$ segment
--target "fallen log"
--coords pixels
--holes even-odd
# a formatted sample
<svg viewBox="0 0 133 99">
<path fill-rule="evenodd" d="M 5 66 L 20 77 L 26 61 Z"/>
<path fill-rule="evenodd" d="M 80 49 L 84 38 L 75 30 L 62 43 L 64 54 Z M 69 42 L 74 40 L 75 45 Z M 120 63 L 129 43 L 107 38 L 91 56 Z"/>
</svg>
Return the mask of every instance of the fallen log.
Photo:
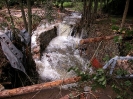
<svg viewBox="0 0 133 99">
<path fill-rule="evenodd" d="M 21 87 L 8 90 L 1 91 L 0 94 L 0 98 L 10 97 L 13 96 L 20 95 L 28 93 L 35 92 L 40 90 L 47 89 L 59 86 L 59 85 L 63 85 L 77 82 L 82 78 L 80 77 L 73 77 L 71 78 L 66 78 L 68 79 L 54 81 L 45 83 L 37 84 L 29 86 Z"/>
<path fill-rule="evenodd" d="M 119 36 L 117 35 L 114 35 L 110 36 L 104 36 L 100 37 L 90 38 L 80 40 L 80 45 L 88 43 L 97 42 L 104 40 L 108 40 L 112 39 L 116 36 Z"/>
</svg>

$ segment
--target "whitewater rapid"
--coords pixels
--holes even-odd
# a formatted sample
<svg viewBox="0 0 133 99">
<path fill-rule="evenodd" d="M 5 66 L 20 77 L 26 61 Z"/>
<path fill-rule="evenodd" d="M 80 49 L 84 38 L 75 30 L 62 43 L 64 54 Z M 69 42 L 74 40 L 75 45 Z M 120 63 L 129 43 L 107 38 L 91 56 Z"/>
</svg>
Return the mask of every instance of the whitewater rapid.
<svg viewBox="0 0 133 99">
<path fill-rule="evenodd" d="M 55 38 L 50 42 L 50 43 L 43 54 L 42 59 L 39 61 L 37 61 L 35 62 L 40 64 L 38 66 L 37 64 L 38 71 L 42 80 L 47 81 L 51 81 L 59 79 L 70 78 L 68 77 L 76 76 L 74 72 L 73 71 L 69 72 L 67 70 L 71 67 L 75 67 L 75 66 L 79 67 L 83 69 L 85 68 L 85 64 L 87 66 L 88 61 L 84 59 L 81 57 L 80 56 L 79 50 L 77 49 L 76 49 L 78 45 L 78 43 L 80 39 L 71 37 L 72 36 L 67 37 L 63 36 L 59 36 Z"/>
<path fill-rule="evenodd" d="M 71 35 L 73 28 L 69 25 L 65 23 L 64 24 L 64 20 L 62 24 L 61 22 L 58 26 L 58 36 L 53 39 L 49 44 L 42 54 L 41 59 L 42 60 L 35 60 L 37 69 L 40 76 L 40 79 L 45 82 L 57 80 L 62 79 L 68 78 L 76 76 L 76 73 L 73 71 L 68 72 L 68 68 L 69 69 L 72 67 L 77 67 L 81 69 L 82 70 L 86 70 L 87 67 L 89 63 L 88 59 L 84 58 L 80 56 L 80 53 L 78 49 L 79 42 L 81 38 L 79 37 L 75 37 L 71 36 Z M 35 41 L 35 36 L 33 36 L 33 41 Z M 72 18 L 74 18 L 73 16 Z M 74 15 L 75 17 L 75 14 Z"/>
</svg>

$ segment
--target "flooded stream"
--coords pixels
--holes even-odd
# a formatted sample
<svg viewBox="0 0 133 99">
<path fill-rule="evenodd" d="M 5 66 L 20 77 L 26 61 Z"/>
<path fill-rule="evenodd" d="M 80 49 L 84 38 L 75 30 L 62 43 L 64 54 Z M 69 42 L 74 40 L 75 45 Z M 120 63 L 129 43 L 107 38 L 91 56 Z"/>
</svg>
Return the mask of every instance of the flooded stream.
<svg viewBox="0 0 133 99">
<path fill-rule="evenodd" d="M 59 23 L 58 30 L 58 36 L 53 39 L 49 44 L 46 49 L 45 49 L 41 58 L 41 60 L 35 60 L 39 75 L 40 75 L 41 80 L 46 81 L 53 81 L 58 79 L 62 79 L 72 77 L 77 75 L 72 71 L 68 72 L 68 69 L 75 66 L 80 68 L 84 70 L 87 68 L 87 64 L 90 62 L 86 59 L 81 57 L 78 49 L 77 49 L 79 42 L 81 38 L 77 36 L 76 37 L 72 37 L 71 34 L 73 29 L 74 28 L 69 25 L 71 24 L 68 24 L 68 20 L 71 20 L 71 18 L 76 19 L 77 17 L 80 18 L 79 13 L 78 15 L 74 14 L 72 14 L 72 16 L 65 17 L 63 23 Z M 72 21 L 74 22 L 70 21 L 73 23 L 77 21 L 76 20 Z"/>
</svg>

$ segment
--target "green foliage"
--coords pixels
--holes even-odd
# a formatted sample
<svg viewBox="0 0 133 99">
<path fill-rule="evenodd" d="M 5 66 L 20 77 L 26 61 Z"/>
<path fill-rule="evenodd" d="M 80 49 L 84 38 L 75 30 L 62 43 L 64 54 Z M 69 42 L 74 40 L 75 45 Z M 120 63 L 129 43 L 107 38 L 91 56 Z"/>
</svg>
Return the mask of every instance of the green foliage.
<svg viewBox="0 0 133 99">
<path fill-rule="evenodd" d="M 113 25 L 112 28 L 112 30 L 114 30 L 118 31 L 119 29 L 119 27 L 115 25 Z"/>
<path fill-rule="evenodd" d="M 72 2 L 64 2 L 63 5 L 65 8 L 70 7 L 72 7 Z"/>
<path fill-rule="evenodd" d="M 113 78 L 112 83 L 113 81 L 111 88 L 112 86 L 112 88 L 116 93 L 117 94 L 116 98 L 119 99 L 132 99 L 131 96 L 132 98 L 132 93 L 131 95 L 132 91 L 132 85 L 133 87 L 132 82 L 132 80 L 126 79 L 119 79 Z"/>
<path fill-rule="evenodd" d="M 68 72 L 72 70 L 75 71 L 76 74 L 81 77 L 81 81 L 88 81 L 88 80 L 93 82 L 92 85 L 92 89 L 95 89 L 99 87 L 104 88 L 105 88 L 107 83 L 106 78 L 106 77 L 105 73 L 103 69 L 99 69 L 95 72 L 97 73 L 89 74 L 88 72 L 80 71 L 82 70 L 77 67 L 73 67 L 69 69 Z"/>
<path fill-rule="evenodd" d="M 113 25 L 111 26 L 113 27 L 111 27 L 114 32 L 117 33 L 118 33 L 123 35 L 119 35 L 114 37 L 114 41 L 119 44 L 119 50 L 121 54 L 122 55 L 126 55 L 131 52 L 132 52 L 133 48 L 132 37 L 133 39 L 133 30 L 128 28 L 129 27 L 120 28 L 119 26 L 115 25 L 116 21 L 116 19 L 112 19 L 111 21 Z"/>
<path fill-rule="evenodd" d="M 111 23 L 115 24 L 117 20 L 115 19 L 111 19 Z"/>
<path fill-rule="evenodd" d="M 127 36 L 129 36 L 133 37 L 133 30 L 127 30 L 125 31 Z"/>
<path fill-rule="evenodd" d="M 75 2 L 74 1 L 72 10 L 79 11 L 79 12 L 83 11 L 83 2 Z"/>
<path fill-rule="evenodd" d="M 2 9 L 3 5 L 4 5 L 2 1 L 0 1 L 0 9 Z"/>
<path fill-rule="evenodd" d="M 124 76 L 129 74 L 128 69 L 125 69 L 121 67 L 119 68 L 117 68 L 114 72 L 113 76 L 111 78 L 113 83 L 111 83 L 111 86 L 113 90 L 117 93 L 117 97 L 115 98 L 120 99 L 133 99 L 130 97 L 133 97 L 132 92 L 132 86 L 133 80 L 131 79 L 125 78 L 127 79 L 118 79 L 114 77 L 119 76 Z M 118 26 L 114 25 L 116 22 L 116 20 L 112 20 L 111 22 L 113 23 L 112 30 L 116 31 L 116 33 L 123 34 L 123 36 L 121 35 L 114 37 L 114 41 L 119 44 L 119 49 L 120 47 L 119 51 L 126 54 L 124 55 L 126 55 L 130 52 L 132 52 L 133 48 L 132 38 L 133 36 L 133 31 L 127 28 L 122 28 L 121 30 Z"/>
<path fill-rule="evenodd" d="M 54 21 L 54 16 L 56 13 L 53 8 L 53 2 L 49 1 L 47 1 L 44 3 L 45 7 L 45 16 L 46 18 L 50 23 L 53 19 Z"/>
<path fill-rule="evenodd" d="M 116 72 L 116 75 L 120 76 L 124 76 L 129 73 L 125 70 L 120 68 L 120 70 L 119 68 Z"/>
<path fill-rule="evenodd" d="M 92 89 L 95 89 L 99 87 L 101 88 L 105 88 L 106 87 L 107 81 L 105 73 L 103 69 L 98 69 L 95 74 L 92 75 L 93 82 L 92 87 Z"/>
<path fill-rule="evenodd" d="M 83 71 L 80 71 L 82 70 L 77 67 L 72 67 L 67 71 L 70 72 L 72 70 L 79 76 L 81 77 L 81 81 L 85 81 L 89 79 L 90 79 L 90 75 L 87 73 Z"/>
<path fill-rule="evenodd" d="M 115 35 L 114 40 L 116 43 L 121 43 L 122 41 L 122 36 L 116 36 Z"/>
<path fill-rule="evenodd" d="M 5 26 L 6 27 L 9 25 L 5 22 L 1 22 L 3 23 L 0 23 L 0 29 L 5 30 Z"/>
<path fill-rule="evenodd" d="M 113 90 L 117 93 L 121 92 L 120 91 L 119 87 L 114 83 L 115 84 L 111 84 L 113 85 L 111 86 Z"/>
<path fill-rule="evenodd" d="M 105 58 L 104 56 L 103 61 L 105 61 L 105 63 L 109 61 L 110 59 L 109 55 L 105 55 Z"/>
<path fill-rule="evenodd" d="M 32 14 L 32 24 L 34 25 L 35 24 L 39 24 L 39 22 L 40 22 L 42 18 L 39 16 L 35 14 Z"/>
<path fill-rule="evenodd" d="M 129 52 L 132 50 L 133 50 L 133 45 L 129 42 L 125 42 L 125 45 L 124 43 L 126 50 L 124 51 Z"/>
<path fill-rule="evenodd" d="M 123 69 L 119 69 L 115 70 L 114 74 L 113 75 L 109 75 L 108 72 L 108 70 L 105 71 L 105 70 L 101 68 L 90 74 L 89 72 L 85 72 L 80 69 L 77 67 L 73 67 L 71 68 L 67 71 L 71 71 L 71 70 L 75 71 L 76 74 L 81 77 L 81 81 L 85 83 L 88 82 L 90 83 L 91 81 L 90 88 L 91 86 L 93 91 L 94 90 L 98 88 L 106 88 L 107 84 L 109 86 L 111 86 L 112 90 L 114 90 L 115 93 L 116 91 L 116 99 L 132 99 L 131 96 L 132 98 L 132 94 L 130 94 L 132 91 L 133 83 L 132 85 L 133 81 L 131 78 L 131 80 L 129 79 L 120 79 L 116 78 L 116 74 L 118 76 L 123 76 L 128 74 L 128 72 L 127 71 Z"/>
<path fill-rule="evenodd" d="M 129 81 L 125 81 L 124 84 L 126 87 L 131 87 L 132 85 L 131 81 L 127 80 Z"/>
</svg>

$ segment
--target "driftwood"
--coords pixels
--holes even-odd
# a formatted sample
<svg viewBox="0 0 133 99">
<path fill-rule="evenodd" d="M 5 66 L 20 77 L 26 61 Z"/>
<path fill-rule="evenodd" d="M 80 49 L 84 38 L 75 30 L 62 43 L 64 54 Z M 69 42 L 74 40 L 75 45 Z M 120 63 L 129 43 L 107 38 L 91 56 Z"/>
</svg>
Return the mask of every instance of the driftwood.
<svg viewBox="0 0 133 99">
<path fill-rule="evenodd" d="M 117 35 L 114 35 L 110 36 L 104 36 L 100 37 L 90 38 L 80 40 L 80 44 L 82 45 L 83 44 L 95 42 L 98 42 L 104 40 L 108 40 L 112 39 Z"/>
<path fill-rule="evenodd" d="M 47 89 L 54 87 L 56 87 L 60 85 L 63 85 L 77 82 L 82 78 L 80 77 L 74 77 L 70 78 L 66 78 L 68 79 L 54 81 L 45 83 L 37 84 L 29 86 L 21 87 L 8 90 L 1 91 L 0 94 L 0 98 L 11 97 L 11 96 L 20 95 L 28 93 L 35 92 L 40 90 Z"/>
</svg>

